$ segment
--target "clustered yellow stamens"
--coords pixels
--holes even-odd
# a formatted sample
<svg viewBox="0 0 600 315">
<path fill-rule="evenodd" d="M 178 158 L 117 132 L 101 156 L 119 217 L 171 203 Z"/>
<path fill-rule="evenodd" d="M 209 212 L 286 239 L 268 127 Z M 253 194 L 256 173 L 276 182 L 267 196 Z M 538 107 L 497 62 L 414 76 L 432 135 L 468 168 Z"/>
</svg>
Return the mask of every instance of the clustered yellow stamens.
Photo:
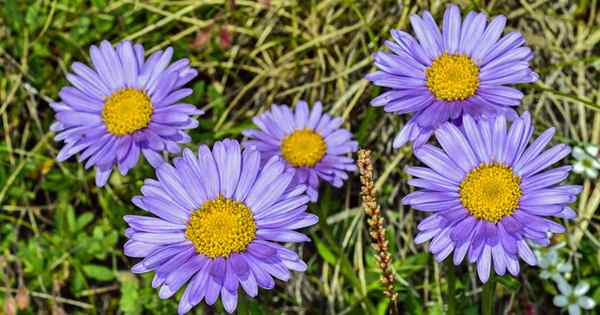
<svg viewBox="0 0 600 315">
<path fill-rule="evenodd" d="M 328 149 L 325 141 L 321 135 L 310 129 L 304 129 L 302 130 L 297 130 L 283 139 L 281 146 L 281 151 L 284 158 L 286 160 L 292 165 L 296 167 L 312 167 L 322 159 Z"/>
<path fill-rule="evenodd" d="M 249 243 L 255 239 L 256 235 L 256 227 L 251 210 L 241 202 L 220 196 L 217 198 L 206 202 L 198 209 L 191 214 L 185 233 L 186 238 L 192 241 L 198 253 L 212 258 L 221 257 L 226 257 L 233 253 L 244 251 Z"/>
<path fill-rule="evenodd" d="M 142 91 L 131 88 L 124 88 L 114 93 L 106 99 L 102 112 L 102 118 L 106 126 L 108 131 L 114 135 L 121 136 L 125 135 L 146 127 L 149 123 L 153 112 L 153 107 L 150 98 Z"/>
<path fill-rule="evenodd" d="M 470 57 L 463 55 L 452 55 L 444 53 L 433 61 L 431 66 L 426 69 L 427 86 L 432 93 L 438 100 L 451 101 L 464 100 L 474 95 L 479 87 L 479 68 Z"/>
<path fill-rule="evenodd" d="M 504 217 L 512 214 L 517 207 L 522 193 L 520 186 L 520 177 L 515 175 L 512 171 L 510 167 L 496 163 L 490 164 L 483 164 L 472 170 L 463 180 L 460 185 L 460 198 L 463 205 L 471 214 L 477 218 L 496 223 Z"/>
</svg>

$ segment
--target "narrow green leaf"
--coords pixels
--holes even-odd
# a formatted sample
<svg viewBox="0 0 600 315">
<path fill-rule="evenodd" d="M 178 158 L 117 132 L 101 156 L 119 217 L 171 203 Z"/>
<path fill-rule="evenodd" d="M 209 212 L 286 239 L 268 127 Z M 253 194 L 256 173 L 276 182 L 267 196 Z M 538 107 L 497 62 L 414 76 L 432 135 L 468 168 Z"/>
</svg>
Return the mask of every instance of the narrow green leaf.
<svg viewBox="0 0 600 315">
<path fill-rule="evenodd" d="M 114 279 L 114 274 L 112 270 L 106 267 L 98 265 L 89 264 L 83 266 L 83 270 L 86 275 L 92 278 L 102 281 L 108 281 Z"/>
<path fill-rule="evenodd" d="M 337 259 L 335 255 L 326 245 L 317 238 L 312 238 L 315 243 L 317 247 L 317 249 L 322 258 L 328 263 L 332 265 L 334 265 L 337 263 Z"/>
<path fill-rule="evenodd" d="M 518 280 L 513 277 L 509 275 L 505 275 L 500 277 L 496 277 L 497 281 L 503 285 L 506 288 L 512 292 L 515 292 L 519 290 L 520 286 L 520 284 Z"/>
</svg>

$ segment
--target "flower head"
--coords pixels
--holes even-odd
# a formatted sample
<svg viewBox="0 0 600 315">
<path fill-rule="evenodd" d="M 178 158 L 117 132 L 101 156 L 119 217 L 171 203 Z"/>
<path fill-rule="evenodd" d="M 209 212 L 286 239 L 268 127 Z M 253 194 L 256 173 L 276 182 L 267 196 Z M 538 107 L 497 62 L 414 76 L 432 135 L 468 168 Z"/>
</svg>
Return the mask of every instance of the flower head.
<svg viewBox="0 0 600 315">
<path fill-rule="evenodd" d="M 159 294 L 161 298 L 168 298 L 174 295 L 184 284 L 188 283 L 179 303 L 179 314 L 185 313 L 202 300 L 212 306 L 220 296 L 225 309 L 231 314 L 236 308 L 239 286 L 251 297 L 258 295 L 258 287 L 272 289 L 275 285 L 273 277 L 286 282 L 290 277 L 290 270 L 303 271 L 308 267 L 295 252 L 276 242 L 304 242 L 310 239 L 295 230 L 315 224 L 319 218 L 306 212 L 309 197 L 305 194 L 306 186 L 293 184 L 294 170 L 286 168 L 285 163 L 275 156 L 261 166 L 261 154 L 250 147 L 242 151 L 237 141 L 225 140 L 214 144 L 212 150 L 206 146 L 200 146 L 197 157 L 190 149 L 185 149 L 182 157 L 174 159 L 174 165 L 164 163 L 156 169 L 157 180 L 147 179 L 141 190 L 143 195 L 134 197 L 132 203 L 156 216 L 126 215 L 125 219 L 129 226 L 125 235 L 130 239 L 125 245 L 125 255 L 145 258 L 131 269 L 134 273 L 155 272 L 153 287 L 160 287 Z"/>
<path fill-rule="evenodd" d="M 536 258 L 526 241 L 548 246 L 551 233 L 561 233 L 565 231 L 564 227 L 545 217 L 552 216 L 569 219 L 575 217 L 575 212 L 567 206 L 574 201 L 581 190 L 581 186 L 557 185 L 568 176 L 571 166 L 565 166 L 547 170 L 549 167 L 569 154 L 570 150 L 568 146 L 560 144 L 544 150 L 554 133 L 554 129 L 545 130 L 536 140 L 529 144 L 533 129 L 529 114 L 525 113 L 508 126 L 504 116 L 476 121 L 470 116 L 465 116 L 462 130 L 450 123 L 444 124 L 434 133 L 443 150 L 430 145 L 424 145 L 416 149 L 415 156 L 428 167 L 408 167 L 407 172 L 416 178 L 410 180 L 408 184 L 423 189 L 405 196 L 403 203 L 432 214 L 418 225 L 419 232 L 415 239 L 418 244 L 431 240 L 429 249 L 438 261 L 442 261 L 453 252 L 454 263 L 459 264 L 466 255 L 471 263 L 477 263 L 478 275 L 482 282 L 487 282 L 492 264 L 497 274 L 502 275 L 508 270 L 513 276 L 519 273 L 519 257 L 532 266 L 536 264 Z"/>
<path fill-rule="evenodd" d="M 579 147 L 575 147 L 572 154 L 576 161 L 573 165 L 574 167 L 573 171 L 579 174 L 583 174 L 588 177 L 593 179 L 598 176 L 598 171 L 600 168 L 600 163 L 598 160 L 598 152 L 599 150 L 597 146 L 588 146 L 583 149 Z"/>
<path fill-rule="evenodd" d="M 355 171 L 356 167 L 352 158 L 345 155 L 358 149 L 358 143 L 352 140 L 352 135 L 348 130 L 340 128 L 343 121 L 340 117 L 334 117 L 322 112 L 322 104 L 318 101 L 310 111 L 306 102 L 300 101 L 293 112 L 287 105 L 273 105 L 270 110 L 254 118 L 253 121 L 260 129 L 249 129 L 244 131 L 244 135 L 250 138 L 244 145 L 254 147 L 262 153 L 263 159 L 267 160 L 274 156 L 279 156 L 285 161 L 289 168 L 296 170 L 295 182 L 308 185 L 307 192 L 313 201 L 317 201 L 319 181 L 323 180 L 337 187 L 342 187 L 343 181 L 348 178 L 347 171 Z"/>
<path fill-rule="evenodd" d="M 574 288 L 563 279 L 557 283 L 561 294 L 554 297 L 553 302 L 557 307 L 567 308 L 569 315 L 577 315 L 581 314 L 581 308 L 588 310 L 594 309 L 596 302 L 591 298 L 584 295 L 590 289 L 590 285 L 585 282 L 581 282 Z"/>
<path fill-rule="evenodd" d="M 103 41 L 99 47 L 91 46 L 90 51 L 92 64 L 91 68 L 79 62 L 72 63 L 73 73 L 67 74 L 67 79 L 72 85 L 63 88 L 60 92 L 61 101 L 49 104 L 56 112 L 56 121 L 50 129 L 58 133 L 54 140 L 66 142 L 56 158 L 63 161 L 80 152 L 79 161 L 86 161 L 85 168 L 96 166 L 96 185 L 103 186 L 108 179 L 115 164 L 123 175 L 136 165 L 141 152 L 154 167 L 163 162 L 160 152 L 164 151 L 179 153 L 179 143 L 186 143 L 191 140 L 184 130 L 197 127 L 198 122 L 190 116 L 202 113 L 191 104 L 177 103 L 183 98 L 191 94 L 192 90 L 182 87 L 197 75 L 197 71 L 190 68 L 188 59 L 182 59 L 170 64 L 173 52 L 172 48 L 155 52 L 145 60 L 143 46 L 125 41 L 118 44 L 114 47 L 107 41 Z"/>
<path fill-rule="evenodd" d="M 372 106 L 384 106 L 384 111 L 399 114 L 413 113 L 412 117 L 394 140 L 394 147 L 399 147 L 408 141 L 412 141 L 415 147 L 425 143 L 436 128 L 448 120 L 460 123 L 462 115 L 468 114 L 475 118 L 484 116 L 491 117 L 501 114 L 516 117 L 516 113 L 510 108 L 519 105 L 523 95 L 520 91 L 504 85 L 537 81 L 538 77 L 529 67 L 528 62 L 533 56 L 531 49 L 524 46 L 525 40 L 521 34 L 512 32 L 501 37 L 506 21 L 505 16 L 497 16 L 488 25 L 485 13 L 469 12 L 462 21 L 458 6 L 452 5 L 445 10 L 441 32 L 429 12 L 425 11 L 422 16 L 412 15 L 410 20 L 417 39 L 409 34 L 399 30 L 392 30 L 391 34 L 394 40 L 384 43 L 392 52 L 377 52 L 374 56 L 375 64 L 380 70 L 365 77 L 376 85 L 391 89 L 371 101 Z"/>
</svg>

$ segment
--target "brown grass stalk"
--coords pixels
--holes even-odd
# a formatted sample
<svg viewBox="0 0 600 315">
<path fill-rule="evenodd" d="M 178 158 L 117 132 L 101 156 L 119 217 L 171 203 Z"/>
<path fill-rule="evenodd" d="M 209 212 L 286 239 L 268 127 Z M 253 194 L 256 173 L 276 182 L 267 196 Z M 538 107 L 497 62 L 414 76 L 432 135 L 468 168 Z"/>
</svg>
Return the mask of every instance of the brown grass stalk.
<svg viewBox="0 0 600 315">
<path fill-rule="evenodd" d="M 385 234 L 384 220 L 379 206 L 377 202 L 377 195 L 375 189 L 373 171 L 373 165 L 370 158 L 371 152 L 368 150 L 359 150 L 357 164 L 360 172 L 362 205 L 367 215 L 367 219 L 370 238 L 371 236 L 372 246 L 376 252 L 376 259 L 381 270 L 381 275 L 380 280 L 384 287 L 384 294 L 391 300 L 393 304 L 397 304 L 398 294 L 395 289 L 396 278 L 391 268 L 391 256 L 389 252 L 388 243 Z"/>
</svg>

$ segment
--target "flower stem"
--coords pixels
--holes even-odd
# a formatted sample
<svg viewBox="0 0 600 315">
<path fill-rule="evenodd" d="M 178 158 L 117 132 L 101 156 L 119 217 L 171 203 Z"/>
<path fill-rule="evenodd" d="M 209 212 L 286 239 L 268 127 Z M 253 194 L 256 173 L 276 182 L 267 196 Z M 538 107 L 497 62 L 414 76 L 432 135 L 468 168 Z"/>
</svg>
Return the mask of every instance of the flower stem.
<svg viewBox="0 0 600 315">
<path fill-rule="evenodd" d="M 447 315 L 456 315 L 456 276 L 454 270 L 454 266 L 451 259 L 446 259 L 447 279 L 448 290 L 447 311 Z"/>
<path fill-rule="evenodd" d="M 495 307 L 495 300 L 496 282 L 495 275 L 492 271 L 487 283 L 485 283 L 483 287 L 482 298 L 482 315 L 494 315 Z"/>
</svg>

